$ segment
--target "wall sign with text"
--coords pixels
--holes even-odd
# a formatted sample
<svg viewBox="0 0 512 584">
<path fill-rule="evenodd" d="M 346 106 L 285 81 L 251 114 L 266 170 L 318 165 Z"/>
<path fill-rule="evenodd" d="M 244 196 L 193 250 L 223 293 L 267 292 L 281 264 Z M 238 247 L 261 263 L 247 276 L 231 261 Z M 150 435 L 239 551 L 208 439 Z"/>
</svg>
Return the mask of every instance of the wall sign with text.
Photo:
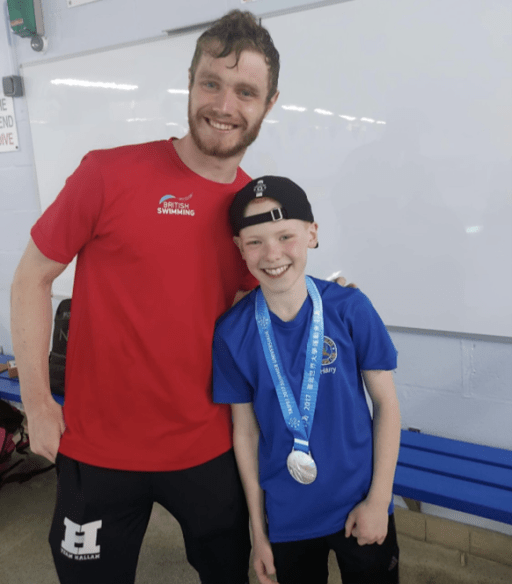
<svg viewBox="0 0 512 584">
<path fill-rule="evenodd" d="M 14 109 L 13 98 L 2 96 L 0 99 L 0 152 L 18 151 L 19 144 Z"/>
</svg>

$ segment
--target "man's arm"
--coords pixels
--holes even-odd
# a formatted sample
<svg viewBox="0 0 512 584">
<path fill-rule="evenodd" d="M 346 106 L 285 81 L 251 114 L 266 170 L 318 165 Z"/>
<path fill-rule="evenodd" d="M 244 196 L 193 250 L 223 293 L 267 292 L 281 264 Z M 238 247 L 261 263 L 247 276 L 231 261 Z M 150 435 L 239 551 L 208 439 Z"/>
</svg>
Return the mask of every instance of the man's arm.
<svg viewBox="0 0 512 584">
<path fill-rule="evenodd" d="M 49 259 L 40 252 L 31 238 L 16 270 L 11 291 L 11 330 L 14 353 L 19 374 L 21 394 L 28 420 L 28 428 L 32 451 L 45 457 L 51 461 L 55 460 L 61 436 L 65 427 L 61 408 L 51 396 L 48 361 L 52 323 L 51 287 L 54 279 L 64 271 L 66 265 Z"/>
<path fill-rule="evenodd" d="M 259 427 L 254 412 L 252 402 L 242 404 L 232 404 L 232 408 L 234 428 L 234 446 L 235 454 L 246 497 L 250 515 L 253 538 L 254 556 L 253 560 L 255 570 L 261 584 L 271 584 L 275 582 L 268 577 L 275 574 L 275 570 L 271 548 L 267 535 L 263 493 L 259 483 L 258 460 Z"/>
<path fill-rule="evenodd" d="M 376 543 L 382 544 L 387 534 L 388 514 L 388 509 L 391 502 L 394 477 L 400 444 L 400 414 L 398 401 L 391 371 L 362 371 L 365 384 L 373 404 L 373 439 L 374 457 L 372 481 L 369 493 L 365 500 L 353 509 L 349 515 L 346 524 L 346 536 L 352 535 L 357 538 L 360 545 Z"/>
</svg>

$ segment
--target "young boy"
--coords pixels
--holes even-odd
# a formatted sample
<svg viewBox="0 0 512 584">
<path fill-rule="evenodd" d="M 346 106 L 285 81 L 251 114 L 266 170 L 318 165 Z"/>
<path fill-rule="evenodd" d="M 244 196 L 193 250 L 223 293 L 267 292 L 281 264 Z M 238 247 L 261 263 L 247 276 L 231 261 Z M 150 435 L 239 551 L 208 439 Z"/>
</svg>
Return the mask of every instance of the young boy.
<svg viewBox="0 0 512 584">
<path fill-rule="evenodd" d="M 276 572 L 279 584 L 327 584 L 327 558 L 331 548 L 336 554 L 344 584 L 396 584 L 398 580 L 398 549 L 392 511 L 392 486 L 399 446 L 400 416 L 391 370 L 396 369 L 396 351 L 378 314 L 361 291 L 305 276 L 308 249 L 318 246 L 317 228 L 307 196 L 300 187 L 287 178 L 268 176 L 253 180 L 237 193 L 229 211 L 236 243 L 250 271 L 261 284 L 218 320 L 214 340 L 214 402 L 232 404 L 235 452 L 250 511 L 256 573 L 262 584 L 272 582 L 269 576 Z M 363 378 L 373 405 L 373 420 L 364 395 Z"/>
</svg>

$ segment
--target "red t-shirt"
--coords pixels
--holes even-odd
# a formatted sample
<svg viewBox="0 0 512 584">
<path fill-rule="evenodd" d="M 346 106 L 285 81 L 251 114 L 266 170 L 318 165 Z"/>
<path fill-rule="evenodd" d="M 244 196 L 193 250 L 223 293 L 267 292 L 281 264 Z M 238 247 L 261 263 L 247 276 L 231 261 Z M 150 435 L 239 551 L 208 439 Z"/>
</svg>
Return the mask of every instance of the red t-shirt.
<svg viewBox="0 0 512 584">
<path fill-rule="evenodd" d="M 248 272 L 233 241 L 227 212 L 234 193 L 251 180 L 240 168 L 233 184 L 218 184 L 193 173 L 178 157 L 171 140 L 150 143 L 88 153 L 61 192 L 30 231 L 37 248 L 48 258 L 67 264 L 78 254 L 74 286 L 66 368 L 65 431 L 59 448 L 63 454 L 92 465 L 125 470 L 158 471 L 176 470 L 199 465 L 227 451 L 232 445 L 230 407 L 213 404 L 211 386 L 211 351 L 215 320 L 230 307 L 237 289 L 252 289 L 257 283 Z"/>
</svg>

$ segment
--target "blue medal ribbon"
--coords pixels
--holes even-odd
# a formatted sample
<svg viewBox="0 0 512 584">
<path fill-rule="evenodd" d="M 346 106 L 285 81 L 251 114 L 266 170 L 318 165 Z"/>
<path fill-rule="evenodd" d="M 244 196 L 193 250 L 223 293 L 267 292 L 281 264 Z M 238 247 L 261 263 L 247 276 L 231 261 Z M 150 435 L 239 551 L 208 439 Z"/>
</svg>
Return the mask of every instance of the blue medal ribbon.
<svg viewBox="0 0 512 584">
<path fill-rule="evenodd" d="M 294 448 L 309 454 L 309 441 L 315 413 L 321 368 L 324 333 L 323 308 L 321 296 L 311 277 L 305 276 L 307 289 L 313 303 L 313 313 L 307 345 L 305 367 L 300 398 L 300 411 L 289 383 L 284 372 L 273 329 L 267 304 L 260 287 L 256 295 L 255 312 L 256 320 L 265 357 L 275 388 L 284 419 L 294 438 Z"/>
</svg>

